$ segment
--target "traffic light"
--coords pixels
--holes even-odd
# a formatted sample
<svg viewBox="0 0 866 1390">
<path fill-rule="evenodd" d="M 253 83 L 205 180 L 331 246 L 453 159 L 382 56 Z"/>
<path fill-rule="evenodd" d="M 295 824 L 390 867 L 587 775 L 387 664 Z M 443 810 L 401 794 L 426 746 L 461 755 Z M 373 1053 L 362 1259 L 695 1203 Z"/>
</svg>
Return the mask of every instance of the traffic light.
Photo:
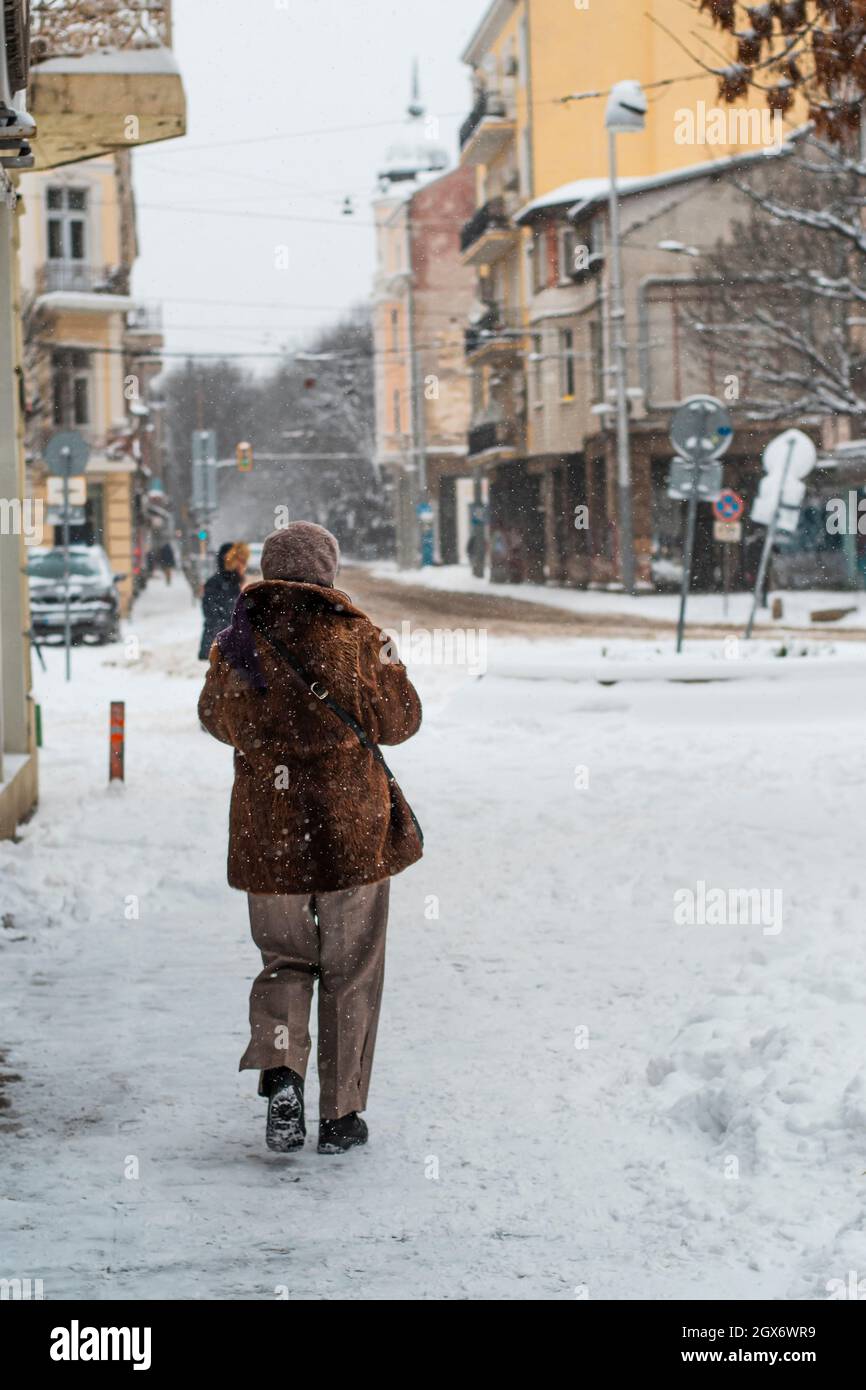
<svg viewBox="0 0 866 1390">
<path fill-rule="evenodd" d="M 200 542 L 207 542 L 208 536 L 208 531 L 206 527 L 202 527 L 198 529 L 197 537 Z"/>
<path fill-rule="evenodd" d="M 251 471 L 253 462 L 252 445 L 246 441 L 240 441 L 236 447 L 236 457 L 238 470 L 245 472 Z"/>
</svg>

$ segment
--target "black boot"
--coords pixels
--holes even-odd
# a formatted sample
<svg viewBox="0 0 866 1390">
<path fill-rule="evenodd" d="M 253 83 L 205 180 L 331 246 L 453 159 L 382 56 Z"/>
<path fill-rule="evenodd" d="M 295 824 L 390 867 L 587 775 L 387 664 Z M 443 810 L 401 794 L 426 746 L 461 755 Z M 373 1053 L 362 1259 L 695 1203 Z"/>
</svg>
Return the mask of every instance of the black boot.
<svg viewBox="0 0 866 1390">
<path fill-rule="evenodd" d="M 354 1146 L 366 1144 L 368 1137 L 368 1129 L 364 1120 L 355 1111 L 337 1119 L 320 1119 L 319 1131 L 318 1152 L 324 1154 L 331 1154 L 344 1152 Z"/>
<path fill-rule="evenodd" d="M 304 1117 L 304 1080 L 290 1068 L 281 1067 L 265 1071 L 262 1078 L 262 1092 L 269 1097 L 266 1127 L 266 1144 L 269 1149 L 276 1152 L 287 1153 L 303 1147 L 306 1131 Z"/>
</svg>

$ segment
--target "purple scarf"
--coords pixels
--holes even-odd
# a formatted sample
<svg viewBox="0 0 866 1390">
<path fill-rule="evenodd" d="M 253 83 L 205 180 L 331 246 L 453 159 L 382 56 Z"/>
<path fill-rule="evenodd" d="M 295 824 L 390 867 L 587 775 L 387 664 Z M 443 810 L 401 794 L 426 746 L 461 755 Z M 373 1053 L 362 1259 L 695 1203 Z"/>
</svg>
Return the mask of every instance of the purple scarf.
<svg viewBox="0 0 866 1390">
<path fill-rule="evenodd" d="M 241 592 L 236 601 L 229 626 L 217 634 L 216 641 L 220 652 L 234 669 L 242 671 L 256 690 L 264 692 L 267 688 L 260 666 L 255 645 L 254 635 L 245 594 Z"/>
</svg>

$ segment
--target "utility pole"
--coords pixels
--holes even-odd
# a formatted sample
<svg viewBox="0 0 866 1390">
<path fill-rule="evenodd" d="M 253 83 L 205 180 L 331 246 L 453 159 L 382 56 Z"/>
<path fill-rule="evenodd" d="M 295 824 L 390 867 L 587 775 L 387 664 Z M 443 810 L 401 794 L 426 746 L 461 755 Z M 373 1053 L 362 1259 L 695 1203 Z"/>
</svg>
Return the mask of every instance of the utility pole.
<svg viewBox="0 0 866 1390">
<path fill-rule="evenodd" d="M 605 122 L 608 133 L 609 163 L 609 207 L 611 246 L 611 289 L 610 320 L 616 393 L 618 528 L 621 578 L 626 594 L 635 593 L 635 569 L 627 385 L 627 352 L 618 189 L 616 134 L 620 132 L 636 132 L 644 129 L 647 106 L 646 99 L 638 82 L 628 80 L 617 83 L 611 90 L 606 111 Z"/>
</svg>

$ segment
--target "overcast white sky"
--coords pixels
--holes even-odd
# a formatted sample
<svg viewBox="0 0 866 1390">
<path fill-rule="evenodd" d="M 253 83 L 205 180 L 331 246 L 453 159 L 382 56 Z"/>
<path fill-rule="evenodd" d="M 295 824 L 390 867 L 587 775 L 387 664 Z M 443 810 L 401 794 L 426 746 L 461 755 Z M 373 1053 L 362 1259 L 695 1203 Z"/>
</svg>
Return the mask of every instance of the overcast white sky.
<svg viewBox="0 0 866 1390">
<path fill-rule="evenodd" d="M 440 117 L 440 139 L 456 155 L 456 132 L 470 105 L 468 71 L 458 57 L 488 0 L 222 0 L 175 0 L 175 52 L 181 68 L 188 100 L 188 135 L 134 152 L 141 257 L 133 279 L 136 298 L 163 302 L 167 350 L 240 352 L 276 349 L 331 319 L 369 293 L 373 268 L 371 197 L 386 146 L 399 137 L 408 99 L 412 58 L 419 57 L 422 94 L 429 113 Z M 288 246 L 289 269 L 275 268 L 276 247 Z M 341 215 L 345 196 L 353 198 L 354 216 Z"/>
</svg>

